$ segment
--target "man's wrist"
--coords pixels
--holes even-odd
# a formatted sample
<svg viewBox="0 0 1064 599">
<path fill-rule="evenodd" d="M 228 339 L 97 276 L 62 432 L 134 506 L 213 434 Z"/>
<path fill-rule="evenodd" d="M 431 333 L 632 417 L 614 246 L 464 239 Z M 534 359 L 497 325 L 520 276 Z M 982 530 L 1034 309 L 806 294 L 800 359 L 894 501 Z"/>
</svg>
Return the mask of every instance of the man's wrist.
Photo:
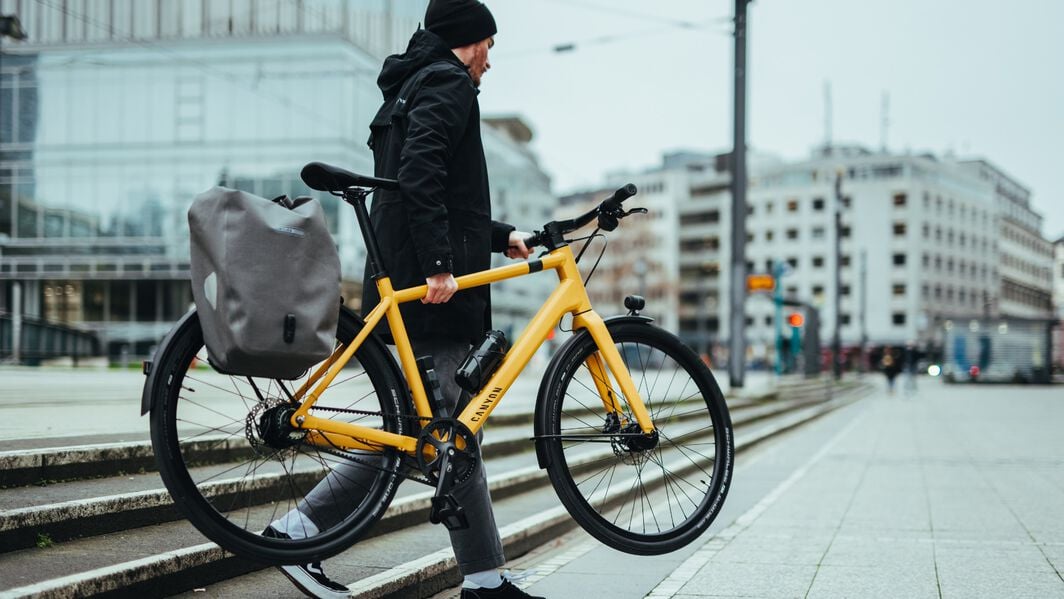
<svg viewBox="0 0 1064 599">
<path fill-rule="evenodd" d="M 452 273 L 454 271 L 453 264 L 453 259 L 451 255 L 436 255 L 425 258 L 422 262 L 422 269 L 426 277 L 442 274 Z"/>
</svg>

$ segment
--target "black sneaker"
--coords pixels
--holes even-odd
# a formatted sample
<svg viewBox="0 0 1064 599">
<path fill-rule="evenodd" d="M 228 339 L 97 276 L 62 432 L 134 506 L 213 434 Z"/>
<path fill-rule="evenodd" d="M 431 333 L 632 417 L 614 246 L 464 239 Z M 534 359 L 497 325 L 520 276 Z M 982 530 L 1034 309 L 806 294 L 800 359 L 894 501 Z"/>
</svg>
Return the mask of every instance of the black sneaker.
<svg viewBox="0 0 1064 599">
<path fill-rule="evenodd" d="M 501 586 L 494 588 L 481 588 L 475 589 L 463 588 L 459 599 L 546 599 L 543 597 L 529 595 L 506 579 Z"/>
<path fill-rule="evenodd" d="M 298 588 L 308 596 L 323 599 L 346 598 L 350 596 L 349 588 L 329 579 L 325 574 L 319 561 L 310 564 L 277 566 L 279 570 Z M 278 538 L 291 538 L 286 534 L 277 531 L 270 526 L 263 532 L 263 536 Z"/>
</svg>

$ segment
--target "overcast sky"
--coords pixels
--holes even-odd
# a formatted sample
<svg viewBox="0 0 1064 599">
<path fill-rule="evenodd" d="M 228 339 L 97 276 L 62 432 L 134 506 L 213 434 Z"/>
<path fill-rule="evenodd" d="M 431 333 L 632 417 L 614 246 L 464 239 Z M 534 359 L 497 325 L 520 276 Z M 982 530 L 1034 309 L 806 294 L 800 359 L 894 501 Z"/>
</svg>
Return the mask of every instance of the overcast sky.
<svg viewBox="0 0 1064 599">
<path fill-rule="evenodd" d="M 824 81 L 832 83 L 834 140 L 859 143 L 873 149 L 880 147 L 882 94 L 889 92 L 888 149 L 986 158 L 1033 190 L 1033 207 L 1046 217 L 1043 233 L 1052 240 L 1064 234 L 1064 0 L 755 0 L 749 7 L 749 145 L 788 158 L 801 158 L 825 138 Z M 730 22 L 734 2 L 722 0 L 487 0 L 499 26 L 490 72 L 484 78 L 480 100 L 483 114 L 520 113 L 537 133 L 533 145 L 560 192 L 598 184 L 606 171 L 655 165 L 664 151 L 680 148 L 723 150 L 730 149 L 732 100 Z M 553 45 L 575 42 L 575 50 L 556 54 Z"/>
</svg>

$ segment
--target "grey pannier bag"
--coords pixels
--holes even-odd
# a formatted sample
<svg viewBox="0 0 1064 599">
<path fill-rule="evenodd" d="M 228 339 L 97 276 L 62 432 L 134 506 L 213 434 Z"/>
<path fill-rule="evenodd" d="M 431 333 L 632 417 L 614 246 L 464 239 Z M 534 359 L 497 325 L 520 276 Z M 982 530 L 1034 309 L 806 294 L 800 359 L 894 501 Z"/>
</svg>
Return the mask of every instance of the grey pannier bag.
<svg viewBox="0 0 1064 599">
<path fill-rule="evenodd" d="M 288 379 L 297 378 L 314 364 L 328 358 L 334 347 L 340 301 L 340 261 L 320 204 L 311 197 L 290 199 L 286 195 L 272 201 L 241 191 L 216 186 L 196 197 L 189 211 L 192 290 L 210 362 L 218 370 L 237 375 Z"/>
</svg>

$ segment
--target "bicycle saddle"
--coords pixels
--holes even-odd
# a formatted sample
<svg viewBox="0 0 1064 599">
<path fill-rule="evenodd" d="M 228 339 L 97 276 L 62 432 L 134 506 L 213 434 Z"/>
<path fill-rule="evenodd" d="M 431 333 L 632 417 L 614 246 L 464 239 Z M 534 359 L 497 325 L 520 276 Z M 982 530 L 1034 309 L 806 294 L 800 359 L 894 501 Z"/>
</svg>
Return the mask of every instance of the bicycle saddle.
<svg viewBox="0 0 1064 599">
<path fill-rule="evenodd" d="M 372 177 L 357 174 L 342 168 L 319 162 L 312 162 L 303 167 L 301 174 L 302 180 L 311 188 L 319 191 L 338 192 L 351 187 L 358 187 L 377 188 L 385 190 L 398 190 L 398 184 L 397 180 Z"/>
</svg>

